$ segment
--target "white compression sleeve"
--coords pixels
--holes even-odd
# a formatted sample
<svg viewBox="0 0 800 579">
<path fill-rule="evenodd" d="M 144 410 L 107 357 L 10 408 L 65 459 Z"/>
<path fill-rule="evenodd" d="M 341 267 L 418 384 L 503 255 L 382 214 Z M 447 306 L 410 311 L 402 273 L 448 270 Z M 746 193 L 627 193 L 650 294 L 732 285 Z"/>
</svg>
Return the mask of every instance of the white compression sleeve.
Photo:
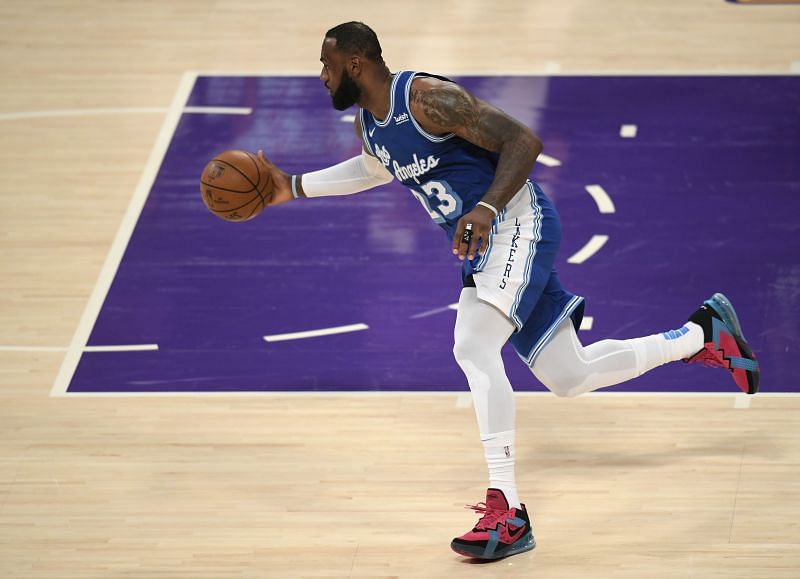
<svg viewBox="0 0 800 579">
<path fill-rule="evenodd" d="M 336 165 L 318 171 L 302 174 L 302 187 L 306 197 L 319 197 L 324 196 L 347 195 L 366 190 L 376 186 L 388 183 L 393 179 L 393 175 L 386 169 L 380 160 L 362 151 L 362 154 Z"/>
</svg>

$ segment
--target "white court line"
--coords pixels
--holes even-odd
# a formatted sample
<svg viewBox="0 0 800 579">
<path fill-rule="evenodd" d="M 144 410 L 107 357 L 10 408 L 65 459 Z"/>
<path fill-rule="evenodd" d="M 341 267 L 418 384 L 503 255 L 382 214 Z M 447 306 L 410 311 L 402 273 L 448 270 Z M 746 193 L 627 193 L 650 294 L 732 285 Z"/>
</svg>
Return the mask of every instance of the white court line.
<svg viewBox="0 0 800 579">
<path fill-rule="evenodd" d="M 441 70 L 436 73 L 448 76 L 473 77 L 479 76 L 486 77 L 506 77 L 585 76 L 594 77 L 617 76 L 643 77 L 660 76 L 722 76 L 759 76 L 763 77 L 786 76 L 787 71 L 768 71 L 748 69 L 687 70 L 681 69 L 654 71 L 630 70 L 620 69 L 594 70 L 577 69 L 550 73 L 534 72 L 523 70 L 501 70 L 495 68 L 487 71 L 465 70 Z M 249 71 L 224 71 L 217 70 L 205 71 L 190 71 L 194 76 L 251 77 L 259 78 L 270 77 L 319 77 L 319 69 L 314 67 L 304 69 L 274 71 L 262 70 L 257 72 Z"/>
<path fill-rule="evenodd" d="M 32 346 L 0 346 L 0 352 L 64 352 L 69 349 L 66 347 L 33 346 Z"/>
<path fill-rule="evenodd" d="M 362 323 L 350 325 L 298 332 L 265 336 L 262 338 L 267 342 L 275 342 L 309 338 L 325 336 L 346 333 L 367 330 L 369 326 Z"/>
<path fill-rule="evenodd" d="M 91 346 L 86 346 L 84 349 L 85 352 L 117 352 L 140 351 L 157 351 L 159 348 L 157 344 L 138 344 L 136 345 L 125 345 Z"/>
<path fill-rule="evenodd" d="M 568 259 L 567 262 L 571 264 L 580 264 L 585 262 L 602 248 L 608 240 L 608 235 L 593 235 L 591 239 L 586 244 L 586 245 Z"/>
<path fill-rule="evenodd" d="M 544 154 L 540 154 L 537 158 L 536 161 L 547 167 L 554 167 L 559 166 L 563 163 L 561 161 L 553 157 Z"/>
<path fill-rule="evenodd" d="M 342 122 L 346 122 L 351 123 L 355 121 L 355 115 L 349 114 L 341 116 L 341 120 Z"/>
<path fill-rule="evenodd" d="M 468 408 L 472 406 L 472 397 L 471 393 L 459 393 L 456 398 L 455 408 Z"/>
<path fill-rule="evenodd" d="M 561 70 L 561 66 L 560 62 L 556 61 L 548 61 L 545 63 L 544 70 L 545 74 L 551 75 L 552 74 L 558 74 Z"/>
<path fill-rule="evenodd" d="M 458 307 L 457 303 L 451 305 L 446 306 L 425 311 L 415 315 L 411 316 L 410 315 L 410 319 L 418 319 L 441 313 L 448 311 L 453 310 L 457 311 Z"/>
<path fill-rule="evenodd" d="M 340 398 L 355 397 L 386 397 L 395 396 L 410 397 L 433 396 L 457 396 L 463 393 L 448 391 L 439 391 L 413 392 L 392 390 L 390 391 L 334 391 L 329 392 L 313 391 L 229 391 L 132 392 L 70 392 L 68 396 L 93 397 L 253 397 L 317 398 L 332 397 Z M 603 390 L 584 394 L 580 397 L 605 397 L 624 398 L 631 397 L 648 398 L 673 397 L 677 398 L 692 397 L 735 397 L 739 394 L 715 392 L 616 392 Z M 789 392 L 783 393 L 771 392 L 755 394 L 757 397 L 780 398 L 800 398 L 800 392 Z M 529 392 L 515 392 L 515 397 L 539 397 L 554 396 L 550 391 Z"/>
<path fill-rule="evenodd" d="M 185 73 L 182 77 L 143 172 L 126 211 L 73 337 L 51 391 L 51 396 L 61 396 L 65 395 L 98 316 L 136 224 L 177 126 L 196 79 L 194 73 Z"/>
<path fill-rule="evenodd" d="M 138 344 L 134 345 L 84 346 L 83 352 L 113 352 L 136 351 L 156 351 L 159 349 L 157 344 Z M 30 346 L 0 346 L 0 352 L 63 352 L 70 351 L 68 347 Z"/>
<path fill-rule="evenodd" d="M 597 206 L 600 213 L 603 214 L 615 213 L 615 207 L 613 201 L 605 190 L 599 185 L 593 184 L 585 186 L 586 191 L 591 195 Z"/>
<path fill-rule="evenodd" d="M 183 109 L 184 113 L 215 114 L 246 115 L 252 114 L 252 108 L 244 107 L 221 107 L 199 106 L 188 106 Z"/>
<path fill-rule="evenodd" d="M 131 107 L 127 108 L 98 108 L 33 111 L 10 113 L 0 114 L 0 121 L 57 117 L 72 117 L 102 115 L 135 114 L 148 114 L 163 113 L 168 110 L 163 107 Z"/>
<path fill-rule="evenodd" d="M 751 400 L 751 395 L 743 394 L 737 394 L 734 399 L 734 409 L 745 409 L 750 408 Z"/>
<path fill-rule="evenodd" d="M 41 111 L 30 111 L 0 114 L 0 121 L 18 120 L 44 118 L 71 117 L 106 115 L 151 114 L 162 114 L 167 113 L 169 109 L 164 107 L 130 107 L 126 108 L 100 108 L 72 109 Z M 185 107 L 183 113 L 218 114 L 247 115 L 252 114 L 252 108 L 240 107 Z"/>
<path fill-rule="evenodd" d="M 582 319 L 579 329 L 580 330 L 586 331 L 590 331 L 592 329 L 593 325 L 593 317 L 589 316 L 584 316 Z"/>
<path fill-rule="evenodd" d="M 635 138 L 637 135 L 638 129 L 637 125 L 631 124 L 623 124 L 620 128 L 620 137 L 625 138 Z"/>
<path fill-rule="evenodd" d="M 507 76 L 515 77 L 522 76 L 589 76 L 593 77 L 612 76 L 630 76 L 637 77 L 656 76 L 661 77 L 672 76 L 786 76 L 786 72 L 755 70 L 746 68 L 721 70 L 652 70 L 648 71 L 613 68 L 606 70 L 560 70 L 556 72 L 533 72 L 525 70 L 500 70 L 496 68 L 489 70 L 483 70 L 472 68 L 468 70 L 460 70 L 454 69 L 437 71 L 437 74 L 442 74 L 446 76 L 484 76 L 492 77 Z M 264 78 L 269 76 L 282 77 L 294 76 L 319 78 L 319 69 L 308 68 L 303 70 L 283 70 L 273 71 L 267 70 L 251 71 L 203 70 L 190 71 L 196 76 L 219 76 Z M 321 90 L 325 89 L 320 81 Z"/>
<path fill-rule="evenodd" d="M 800 73 L 800 61 L 792 61 L 790 65 L 790 71 L 793 73 Z"/>
</svg>

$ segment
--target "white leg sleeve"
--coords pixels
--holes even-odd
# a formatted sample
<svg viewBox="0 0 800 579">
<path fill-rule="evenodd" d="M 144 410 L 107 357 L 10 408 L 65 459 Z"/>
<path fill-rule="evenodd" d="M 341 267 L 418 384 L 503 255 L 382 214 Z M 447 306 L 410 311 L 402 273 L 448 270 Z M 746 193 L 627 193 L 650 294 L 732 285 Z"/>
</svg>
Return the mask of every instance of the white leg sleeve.
<svg viewBox="0 0 800 579">
<path fill-rule="evenodd" d="M 558 328 L 552 339 L 542 351 L 532 369 L 535 376 L 549 389 L 559 396 L 575 396 L 632 379 L 662 364 L 687 357 L 700 350 L 703 344 L 702 328 L 694 323 L 688 323 L 679 331 L 627 340 L 604 340 L 583 348 L 571 323 L 567 321 Z"/>
<path fill-rule="evenodd" d="M 513 390 L 505 372 L 501 353 L 501 348 L 513 332 L 515 326 L 498 309 L 477 299 L 477 288 L 464 288 L 460 297 L 454 335 L 455 340 L 454 353 L 456 360 L 466 375 L 472 395 L 481 435 L 483 439 L 495 433 L 510 431 L 514 429 L 515 407 Z"/>
</svg>

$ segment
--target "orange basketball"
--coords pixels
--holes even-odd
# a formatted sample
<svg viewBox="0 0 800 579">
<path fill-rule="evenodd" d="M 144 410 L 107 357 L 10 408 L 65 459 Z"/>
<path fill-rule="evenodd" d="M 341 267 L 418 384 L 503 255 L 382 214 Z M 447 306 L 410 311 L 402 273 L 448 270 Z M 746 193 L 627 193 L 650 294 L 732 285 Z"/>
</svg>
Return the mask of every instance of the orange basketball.
<svg viewBox="0 0 800 579">
<path fill-rule="evenodd" d="M 256 216 L 262 211 L 273 192 L 271 176 L 266 167 L 259 163 L 255 155 L 244 150 L 227 150 L 214 157 L 205 167 L 202 173 L 200 187 L 203 202 L 213 214 L 227 221 L 246 221 Z"/>
</svg>

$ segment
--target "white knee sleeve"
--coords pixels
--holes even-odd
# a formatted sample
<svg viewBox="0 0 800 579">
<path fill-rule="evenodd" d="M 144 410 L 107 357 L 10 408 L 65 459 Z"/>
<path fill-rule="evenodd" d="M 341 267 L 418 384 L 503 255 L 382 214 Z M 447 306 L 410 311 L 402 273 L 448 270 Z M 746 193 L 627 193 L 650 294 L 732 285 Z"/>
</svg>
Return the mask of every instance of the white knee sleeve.
<svg viewBox="0 0 800 579">
<path fill-rule="evenodd" d="M 514 429 L 514 394 L 505 372 L 500 352 L 503 345 L 514 330 L 514 326 L 506 317 L 493 307 L 477 299 L 477 291 L 474 287 L 462 289 L 454 335 L 455 341 L 453 352 L 456 360 L 467 378 L 472 395 L 480 430 L 482 436 Z"/>
</svg>

